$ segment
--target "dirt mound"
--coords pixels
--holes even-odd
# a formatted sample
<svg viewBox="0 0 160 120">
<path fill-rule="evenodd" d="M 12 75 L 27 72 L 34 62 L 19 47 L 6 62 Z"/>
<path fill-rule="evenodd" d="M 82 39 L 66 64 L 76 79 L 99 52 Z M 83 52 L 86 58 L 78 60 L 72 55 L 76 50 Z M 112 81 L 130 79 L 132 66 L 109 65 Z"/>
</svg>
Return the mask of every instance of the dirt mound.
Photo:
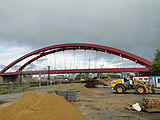
<svg viewBox="0 0 160 120">
<path fill-rule="evenodd" d="M 62 97 L 55 94 L 38 93 L 34 92 L 27 92 L 27 93 L 15 102 L 12 104 L 8 106 L 1 109 L 0 110 L 0 120 L 77 120 L 82 114 L 83 113 L 70 103 L 68 102 Z"/>
<path fill-rule="evenodd" d="M 64 84 L 58 85 L 52 88 L 52 90 L 64 90 L 71 89 L 75 89 L 79 90 L 81 95 L 90 96 L 96 95 L 94 94 L 96 93 L 92 90 L 87 88 L 83 85 L 82 84 L 78 84 L 74 83 L 76 84 Z"/>
</svg>

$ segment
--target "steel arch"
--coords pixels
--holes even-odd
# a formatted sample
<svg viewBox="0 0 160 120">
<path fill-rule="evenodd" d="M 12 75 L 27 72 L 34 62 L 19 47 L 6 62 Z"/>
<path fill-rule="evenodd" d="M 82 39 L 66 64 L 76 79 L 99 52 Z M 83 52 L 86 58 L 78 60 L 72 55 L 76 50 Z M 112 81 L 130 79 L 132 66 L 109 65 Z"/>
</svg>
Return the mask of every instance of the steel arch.
<svg viewBox="0 0 160 120">
<path fill-rule="evenodd" d="M 83 49 L 86 50 L 94 50 L 108 53 L 123 57 L 124 58 L 128 59 L 139 64 L 144 66 L 148 68 L 149 67 L 152 65 L 152 62 L 141 57 L 125 51 L 110 47 L 106 46 L 98 45 L 94 44 L 82 43 L 69 43 L 65 44 L 62 44 L 50 46 L 39 49 L 29 53 L 19 58 L 11 63 L 3 69 L 2 68 L 1 73 L 3 73 L 16 64 L 21 61 L 33 55 L 39 54 L 41 55 L 37 56 L 29 61 L 27 62 L 19 68 L 19 72 L 20 71 L 25 67 L 34 61 L 45 55 L 46 55 L 56 52 L 67 50 Z M 51 51 L 48 51 L 49 50 Z"/>
<path fill-rule="evenodd" d="M 97 73 L 110 72 L 114 73 L 123 72 L 148 72 L 149 70 L 149 68 L 102 68 L 104 69 L 98 68 L 100 69 L 73 69 L 57 70 L 50 70 L 49 73 L 52 74 L 62 74 L 77 73 Z M 29 75 L 44 74 L 48 74 L 48 70 L 41 70 L 39 71 L 28 71 L 12 72 L 0 73 L 1 76 L 17 75 L 23 75 L 21 74 L 25 75 Z"/>
</svg>

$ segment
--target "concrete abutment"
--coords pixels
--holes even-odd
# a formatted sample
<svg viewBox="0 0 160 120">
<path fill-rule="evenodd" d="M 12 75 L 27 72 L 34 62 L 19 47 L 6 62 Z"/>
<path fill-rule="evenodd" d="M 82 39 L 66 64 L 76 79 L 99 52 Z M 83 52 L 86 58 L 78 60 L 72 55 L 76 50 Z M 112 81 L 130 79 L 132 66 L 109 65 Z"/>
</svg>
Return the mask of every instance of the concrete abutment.
<svg viewBox="0 0 160 120">
<path fill-rule="evenodd" d="M 4 76 L 0 76 L 0 83 L 7 83 L 14 82 L 21 83 L 21 79 L 22 79 L 21 75 L 6 75 Z"/>
</svg>

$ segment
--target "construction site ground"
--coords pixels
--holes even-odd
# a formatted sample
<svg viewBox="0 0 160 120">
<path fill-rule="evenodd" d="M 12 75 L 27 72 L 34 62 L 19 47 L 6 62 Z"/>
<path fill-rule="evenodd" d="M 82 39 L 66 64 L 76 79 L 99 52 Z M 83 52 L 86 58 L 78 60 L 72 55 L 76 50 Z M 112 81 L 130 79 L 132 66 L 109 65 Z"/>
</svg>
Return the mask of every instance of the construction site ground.
<svg viewBox="0 0 160 120">
<path fill-rule="evenodd" d="M 89 90 L 86 89 L 86 91 L 82 90 L 80 100 L 81 101 L 75 102 L 72 103 L 76 105 L 83 111 L 84 115 L 79 119 L 82 120 L 160 120 L 160 113 L 148 113 L 144 111 L 139 112 L 125 108 L 128 107 L 128 104 L 132 104 L 137 103 L 137 102 L 141 104 L 143 98 L 146 97 L 150 97 L 154 96 L 159 97 L 160 95 L 152 94 L 138 95 L 133 91 L 129 91 L 125 94 L 118 94 L 114 93 L 112 89 L 109 87 L 107 88 L 89 88 Z M 0 95 L 0 108 L 4 107 L 10 104 L 24 94 L 22 93 L 14 93 L 12 94 Z M 47 87 L 37 87 L 37 89 L 31 91 L 42 92 L 47 92 L 47 91 L 52 89 L 52 88 L 56 89 L 56 87 L 59 89 L 58 86 L 49 86 Z M 77 84 L 80 86 L 84 86 L 84 84 Z"/>
</svg>

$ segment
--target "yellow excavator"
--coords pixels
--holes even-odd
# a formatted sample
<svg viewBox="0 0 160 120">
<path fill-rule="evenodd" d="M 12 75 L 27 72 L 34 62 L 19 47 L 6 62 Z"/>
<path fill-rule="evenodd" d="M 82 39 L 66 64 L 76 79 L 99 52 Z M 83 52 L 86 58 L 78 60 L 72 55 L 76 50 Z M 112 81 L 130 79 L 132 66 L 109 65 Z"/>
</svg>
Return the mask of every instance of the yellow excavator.
<svg viewBox="0 0 160 120">
<path fill-rule="evenodd" d="M 113 87 L 117 84 L 124 83 L 124 79 L 115 79 L 117 80 L 112 80 L 111 83 L 111 87 Z"/>
<path fill-rule="evenodd" d="M 160 93 L 160 76 L 151 76 L 148 81 L 132 80 L 123 79 L 121 80 L 113 80 L 111 83 L 111 85 L 116 92 L 116 93 L 121 94 L 125 93 L 126 91 L 130 89 L 134 89 L 136 92 L 136 93 L 140 94 L 151 93 Z"/>
</svg>

